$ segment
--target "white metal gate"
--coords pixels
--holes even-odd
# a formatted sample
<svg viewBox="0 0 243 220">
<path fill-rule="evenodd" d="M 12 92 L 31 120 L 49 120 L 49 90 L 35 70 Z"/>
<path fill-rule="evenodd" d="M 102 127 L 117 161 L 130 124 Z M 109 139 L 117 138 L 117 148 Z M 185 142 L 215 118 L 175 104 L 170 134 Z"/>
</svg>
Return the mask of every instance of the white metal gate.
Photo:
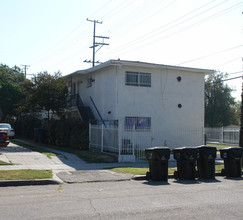
<svg viewBox="0 0 243 220">
<path fill-rule="evenodd" d="M 108 152 L 117 154 L 120 156 L 121 160 L 126 161 L 125 157 L 130 158 L 129 160 L 145 160 L 144 149 L 153 146 L 153 135 L 151 129 L 145 129 L 141 130 L 129 129 L 123 130 L 121 126 L 115 126 L 93 125 L 90 124 L 89 131 L 89 145 L 90 149 L 94 149 L 103 152 Z"/>
</svg>

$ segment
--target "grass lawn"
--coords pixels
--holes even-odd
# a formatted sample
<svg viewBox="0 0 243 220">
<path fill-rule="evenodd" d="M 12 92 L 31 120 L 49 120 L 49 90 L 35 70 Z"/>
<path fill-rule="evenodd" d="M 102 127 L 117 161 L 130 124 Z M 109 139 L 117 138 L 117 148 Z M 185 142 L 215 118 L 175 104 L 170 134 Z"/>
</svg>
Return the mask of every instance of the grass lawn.
<svg viewBox="0 0 243 220">
<path fill-rule="evenodd" d="M 210 146 L 218 148 L 216 149 L 218 150 L 223 148 L 234 147 L 238 147 L 235 145 L 230 145 L 216 144 L 209 144 L 211 143 L 207 144 L 207 146 Z"/>
<path fill-rule="evenodd" d="M 85 162 L 90 163 L 113 163 L 118 162 L 117 157 L 113 155 L 107 154 L 106 154 L 99 152 L 85 151 L 75 150 L 74 149 L 73 154 L 75 154 L 85 161 Z"/>
<path fill-rule="evenodd" d="M 146 172 L 150 171 L 148 167 L 115 167 L 113 168 L 108 168 L 109 170 L 120 173 L 126 173 L 134 175 L 146 175 Z M 222 165 L 215 165 L 215 172 L 221 172 L 221 171 L 224 167 L 223 163 Z M 168 174 L 174 174 L 174 171 L 178 170 L 176 169 L 178 168 L 168 168 Z"/>
<path fill-rule="evenodd" d="M 44 146 L 42 147 L 46 147 L 65 152 L 74 154 L 76 155 L 83 160 L 88 163 L 110 163 L 117 162 L 117 157 L 113 155 L 103 153 L 99 152 L 94 152 L 87 150 L 81 150 L 73 148 L 64 147 L 52 146 L 45 144 L 42 143 L 40 144 Z M 36 147 L 30 146 L 32 145 L 25 144 L 19 141 L 13 140 L 11 140 L 11 142 L 16 144 L 33 150 L 42 153 L 46 154 L 48 156 L 54 156 L 58 154 L 51 152 L 46 152 L 48 151 L 41 149 L 43 148 Z M 29 140 L 26 141 L 32 142 L 35 143 L 33 141 Z"/>
<path fill-rule="evenodd" d="M 13 165 L 13 163 L 11 163 L 5 162 L 0 160 L 0 165 Z"/>
<path fill-rule="evenodd" d="M 23 180 L 40 179 L 47 179 L 52 178 L 52 171 L 48 170 L 35 170 L 28 169 L 24 170 L 0 170 L 0 180 Z"/>
<path fill-rule="evenodd" d="M 120 173 L 126 173 L 134 175 L 146 175 L 146 174 L 149 170 L 149 168 L 147 167 L 115 167 L 113 168 L 108 168 L 109 170 Z M 168 168 L 168 174 L 174 174 L 174 171 L 177 169 L 175 168 Z"/>
</svg>

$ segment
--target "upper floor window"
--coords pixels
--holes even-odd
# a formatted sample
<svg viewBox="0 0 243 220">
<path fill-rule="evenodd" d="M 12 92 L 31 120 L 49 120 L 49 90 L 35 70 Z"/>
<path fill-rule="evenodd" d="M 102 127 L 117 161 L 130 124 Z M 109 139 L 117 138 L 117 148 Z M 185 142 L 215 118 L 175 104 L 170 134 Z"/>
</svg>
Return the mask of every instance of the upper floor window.
<svg viewBox="0 0 243 220">
<path fill-rule="evenodd" d="M 125 83 L 126 85 L 137 86 L 151 87 L 151 73 L 132 72 L 126 72 L 126 83 Z"/>
<path fill-rule="evenodd" d="M 94 82 L 94 79 L 90 78 L 88 78 L 87 81 L 87 87 L 91 87 L 93 82 Z"/>
</svg>

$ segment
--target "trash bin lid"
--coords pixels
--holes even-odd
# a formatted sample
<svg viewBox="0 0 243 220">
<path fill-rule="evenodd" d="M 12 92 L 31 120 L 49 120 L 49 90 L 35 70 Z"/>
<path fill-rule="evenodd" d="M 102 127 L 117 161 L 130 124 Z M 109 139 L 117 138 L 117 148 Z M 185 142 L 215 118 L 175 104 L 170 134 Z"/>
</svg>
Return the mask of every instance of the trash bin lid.
<svg viewBox="0 0 243 220">
<path fill-rule="evenodd" d="M 236 158 L 234 159 L 239 158 L 241 158 L 243 155 L 243 148 L 239 147 L 230 147 L 226 148 L 220 149 L 221 158 L 223 156 L 225 158 L 227 154 L 227 157 Z"/>
<path fill-rule="evenodd" d="M 199 150 L 199 157 L 205 156 L 209 157 L 207 156 L 211 156 L 215 158 L 216 158 L 216 154 L 217 148 L 212 146 L 209 146 L 203 145 L 196 148 Z"/>
<path fill-rule="evenodd" d="M 195 147 L 184 147 L 180 148 L 174 148 L 172 151 L 175 159 L 178 159 L 180 157 L 187 159 L 190 158 L 194 158 L 194 159 L 198 158 L 198 152 L 199 150 Z"/>
<path fill-rule="evenodd" d="M 148 161 L 149 160 L 160 160 L 164 158 L 165 159 L 169 159 L 170 157 L 170 152 L 171 152 L 170 148 L 166 147 L 154 147 L 152 148 L 146 148 L 145 151 L 145 155 Z"/>
<path fill-rule="evenodd" d="M 194 147 L 182 147 L 180 148 L 175 148 L 171 150 L 174 152 L 178 152 L 176 153 L 181 152 L 191 152 L 189 151 L 194 152 L 198 152 L 198 148 Z"/>
<path fill-rule="evenodd" d="M 196 147 L 200 150 L 216 150 L 217 148 L 212 146 L 206 145 L 203 145 Z"/>
<path fill-rule="evenodd" d="M 161 146 L 163 147 L 158 147 L 146 148 L 145 151 L 166 151 L 164 152 L 170 151 L 168 152 L 172 151 L 169 149 L 171 148 L 165 147 Z"/>
</svg>

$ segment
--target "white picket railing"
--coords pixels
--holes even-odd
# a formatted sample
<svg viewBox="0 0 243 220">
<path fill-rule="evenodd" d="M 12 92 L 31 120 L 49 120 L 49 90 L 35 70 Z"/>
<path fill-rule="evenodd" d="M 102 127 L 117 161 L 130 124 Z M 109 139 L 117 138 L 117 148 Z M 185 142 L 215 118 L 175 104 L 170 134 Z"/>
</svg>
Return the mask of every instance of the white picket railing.
<svg viewBox="0 0 243 220">
<path fill-rule="evenodd" d="M 157 146 L 167 146 L 171 148 L 186 146 L 198 146 L 204 144 L 204 128 L 188 129 L 165 129 L 159 132 L 155 133 L 155 131 L 151 129 L 142 129 L 136 130 L 135 128 L 131 129 L 125 129 L 120 126 L 115 126 L 93 125 L 90 124 L 89 137 L 89 145 L 91 149 L 95 149 L 104 152 L 108 152 L 118 154 L 121 162 L 127 160 L 131 161 L 140 160 L 144 160 L 145 156 L 144 149 L 147 148 Z"/>
<path fill-rule="evenodd" d="M 119 134 L 118 127 L 111 126 L 107 127 L 106 127 L 103 125 L 91 125 L 90 123 L 89 130 L 89 147 L 92 149 L 96 149 L 102 152 L 120 153 L 119 152 L 119 144 L 118 137 L 119 139 L 118 132 Z"/>
<path fill-rule="evenodd" d="M 239 143 L 239 129 L 237 128 L 231 128 L 218 127 L 214 128 L 205 128 L 205 134 L 206 142 L 209 143 L 216 142 L 214 143 L 229 144 L 233 144 L 238 145 Z"/>
</svg>

